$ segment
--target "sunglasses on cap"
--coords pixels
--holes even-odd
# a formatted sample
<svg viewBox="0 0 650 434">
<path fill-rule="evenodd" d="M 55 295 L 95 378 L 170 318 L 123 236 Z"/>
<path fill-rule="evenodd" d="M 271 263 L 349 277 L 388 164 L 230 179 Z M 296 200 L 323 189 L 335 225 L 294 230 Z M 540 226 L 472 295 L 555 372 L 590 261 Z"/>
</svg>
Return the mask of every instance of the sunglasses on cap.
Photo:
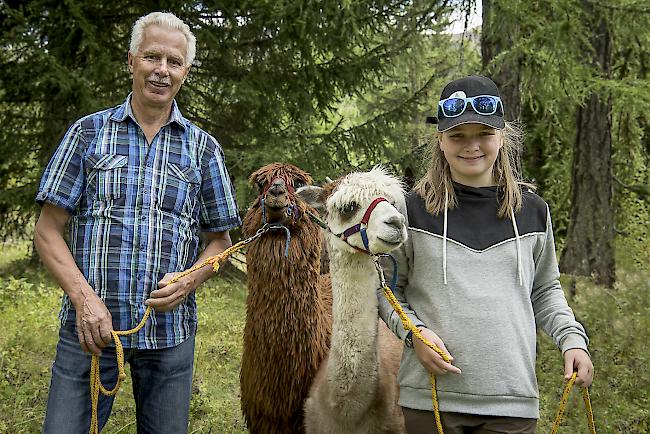
<svg viewBox="0 0 650 434">
<path fill-rule="evenodd" d="M 500 103 L 503 112 L 503 106 L 500 98 L 492 95 L 480 95 L 466 98 L 456 97 L 452 97 L 439 101 L 438 107 L 438 117 L 443 117 L 451 118 L 459 116 L 465 112 L 468 102 L 470 103 L 476 113 L 483 115 L 491 115 L 496 113 Z"/>
</svg>

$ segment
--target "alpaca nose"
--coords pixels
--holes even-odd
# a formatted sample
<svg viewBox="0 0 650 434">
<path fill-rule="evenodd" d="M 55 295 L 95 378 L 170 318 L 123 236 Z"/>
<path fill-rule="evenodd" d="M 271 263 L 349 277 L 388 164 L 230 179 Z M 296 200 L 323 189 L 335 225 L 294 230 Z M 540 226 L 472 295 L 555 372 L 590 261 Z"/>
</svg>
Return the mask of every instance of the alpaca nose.
<svg viewBox="0 0 650 434">
<path fill-rule="evenodd" d="M 285 193 L 286 192 L 285 185 L 284 181 L 280 179 L 272 180 L 272 184 L 268 191 L 269 194 L 276 197 L 281 195 Z"/>
<path fill-rule="evenodd" d="M 404 216 L 400 214 L 397 214 L 392 216 L 385 220 L 385 224 L 399 230 L 403 227 L 405 220 Z"/>
</svg>

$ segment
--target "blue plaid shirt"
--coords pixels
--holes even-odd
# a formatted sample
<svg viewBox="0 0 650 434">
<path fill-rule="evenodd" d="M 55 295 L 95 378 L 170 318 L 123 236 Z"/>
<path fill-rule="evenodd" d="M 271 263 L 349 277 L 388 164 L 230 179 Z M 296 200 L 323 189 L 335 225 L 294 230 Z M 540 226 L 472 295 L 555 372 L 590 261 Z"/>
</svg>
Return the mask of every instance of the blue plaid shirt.
<svg viewBox="0 0 650 434">
<path fill-rule="evenodd" d="M 174 101 L 170 118 L 149 145 L 132 112 L 129 96 L 122 105 L 84 117 L 70 127 L 51 159 L 44 173 L 36 199 L 39 204 L 47 202 L 70 212 L 70 248 L 78 267 L 112 314 L 114 328 L 119 331 L 133 328 L 143 316 L 145 309 L 144 302 L 166 273 L 186 270 L 197 260 L 199 244 L 199 231 L 216 232 L 228 230 L 241 225 L 233 188 L 224 161 L 223 151 L 215 139 L 183 117 Z M 165 348 L 178 345 L 195 332 L 197 323 L 196 301 L 193 292 L 185 302 L 169 312 L 155 313 L 139 333 L 121 338 L 124 346 L 143 349 Z M 75 310 L 66 294 L 63 301 L 60 317 L 62 326 L 73 327 L 75 323 Z"/>
</svg>

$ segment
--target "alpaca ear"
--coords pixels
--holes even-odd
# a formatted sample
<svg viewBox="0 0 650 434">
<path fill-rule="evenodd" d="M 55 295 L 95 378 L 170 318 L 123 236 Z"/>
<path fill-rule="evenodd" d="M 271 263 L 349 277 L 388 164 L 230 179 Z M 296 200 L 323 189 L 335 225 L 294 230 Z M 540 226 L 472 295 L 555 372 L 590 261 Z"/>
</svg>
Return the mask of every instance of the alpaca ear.
<svg viewBox="0 0 650 434">
<path fill-rule="evenodd" d="M 295 192 L 296 196 L 318 211 L 322 215 L 326 215 L 326 209 L 325 205 L 326 201 L 326 195 L 325 190 L 321 187 L 308 185 L 300 188 Z"/>
</svg>

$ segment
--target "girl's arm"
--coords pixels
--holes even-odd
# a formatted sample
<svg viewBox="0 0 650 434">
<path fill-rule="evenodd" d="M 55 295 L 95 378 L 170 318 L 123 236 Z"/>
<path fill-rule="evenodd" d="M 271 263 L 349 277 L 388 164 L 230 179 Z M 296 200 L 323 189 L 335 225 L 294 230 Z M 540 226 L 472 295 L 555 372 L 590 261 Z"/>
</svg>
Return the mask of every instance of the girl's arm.
<svg viewBox="0 0 650 434">
<path fill-rule="evenodd" d="M 560 276 L 555 251 L 555 246 L 550 214 L 547 209 L 546 237 L 535 251 L 535 274 L 531 296 L 531 299 L 537 326 L 543 329 L 554 341 L 563 354 L 565 361 L 565 375 L 571 375 L 574 370 L 578 371 L 578 384 L 589 385 L 593 374 L 593 369 L 587 347 L 589 341 L 584 328 L 575 318 L 572 310 L 569 306 L 559 281 Z"/>
<path fill-rule="evenodd" d="M 411 239 L 408 237 L 404 244 L 398 249 L 390 254 L 395 258 L 397 265 L 398 278 L 396 286 L 393 291 L 396 298 L 404 311 L 416 327 L 424 327 L 424 323 L 419 319 L 407 301 L 404 292 L 408 282 L 408 275 L 409 267 L 412 262 L 413 255 Z M 404 328 L 400 318 L 383 294 L 382 288 L 378 288 L 377 293 L 378 300 L 379 314 L 390 330 L 400 339 L 404 341 L 408 333 Z M 392 261 L 386 258 L 382 258 L 382 264 L 387 284 L 390 284 L 394 271 Z M 405 210 L 400 209 L 403 215 L 407 215 Z"/>
</svg>

